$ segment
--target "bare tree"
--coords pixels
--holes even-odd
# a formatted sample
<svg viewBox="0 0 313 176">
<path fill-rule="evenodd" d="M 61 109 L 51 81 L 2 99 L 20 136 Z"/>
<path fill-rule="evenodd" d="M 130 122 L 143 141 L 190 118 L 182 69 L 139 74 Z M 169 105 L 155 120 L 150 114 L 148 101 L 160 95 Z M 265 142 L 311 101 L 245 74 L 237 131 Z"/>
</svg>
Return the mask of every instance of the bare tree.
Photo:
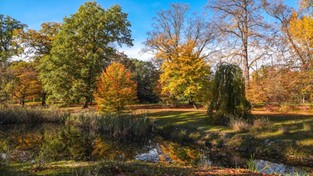
<svg viewBox="0 0 313 176">
<path fill-rule="evenodd" d="M 181 44 L 185 44 L 189 42 L 194 42 L 195 44 L 194 53 L 196 53 L 198 57 L 206 58 L 211 54 L 212 50 L 209 49 L 215 37 L 214 29 L 211 24 L 203 15 L 193 14 L 189 14 L 189 6 L 185 4 L 171 4 L 170 9 L 168 10 L 161 10 L 157 15 L 154 20 L 153 26 L 153 30 L 147 34 L 148 36 L 145 42 L 146 47 L 145 50 L 154 53 L 156 58 L 160 58 L 171 61 L 173 54 L 178 54 L 177 49 Z"/>
<path fill-rule="evenodd" d="M 226 54 L 224 54 L 225 59 L 226 58 L 236 59 L 243 67 L 243 74 L 245 79 L 245 83 L 246 87 L 249 87 L 249 72 L 251 67 L 260 59 L 266 55 L 266 44 L 266 30 L 268 26 L 265 22 L 262 15 L 261 3 L 259 1 L 251 0 L 210 0 L 208 4 L 209 9 L 213 9 L 215 13 L 214 16 L 215 21 L 215 25 L 218 29 L 220 38 L 221 46 Z"/>
</svg>

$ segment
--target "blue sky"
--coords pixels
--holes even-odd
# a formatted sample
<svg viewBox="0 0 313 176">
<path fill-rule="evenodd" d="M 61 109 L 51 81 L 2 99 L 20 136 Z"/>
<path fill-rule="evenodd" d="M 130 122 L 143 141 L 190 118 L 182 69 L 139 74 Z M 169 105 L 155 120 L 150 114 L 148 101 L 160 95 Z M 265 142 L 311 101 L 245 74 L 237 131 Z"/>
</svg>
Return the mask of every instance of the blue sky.
<svg viewBox="0 0 313 176">
<path fill-rule="evenodd" d="M 182 2 L 190 5 L 192 11 L 202 10 L 208 1 L 209 0 L 163 0 L 159 1 L 151 0 L 97 0 L 98 3 L 102 5 L 103 8 L 108 8 L 114 4 L 119 4 L 122 8 L 124 12 L 128 13 L 128 18 L 132 25 L 131 29 L 132 31 L 134 42 L 134 47 L 130 48 L 122 48 L 130 57 L 134 57 L 144 59 L 151 57 L 151 55 L 139 53 L 143 46 L 142 43 L 146 37 L 146 33 L 151 29 L 152 19 L 160 9 L 168 9 L 170 3 L 175 3 Z M 63 18 L 69 16 L 77 11 L 80 5 L 81 5 L 88 0 L 0 0 L 0 14 L 8 15 L 28 25 L 29 28 L 38 30 L 40 28 L 40 24 L 44 22 L 62 22 Z M 297 0 L 285 0 L 291 6 L 296 7 Z"/>
</svg>

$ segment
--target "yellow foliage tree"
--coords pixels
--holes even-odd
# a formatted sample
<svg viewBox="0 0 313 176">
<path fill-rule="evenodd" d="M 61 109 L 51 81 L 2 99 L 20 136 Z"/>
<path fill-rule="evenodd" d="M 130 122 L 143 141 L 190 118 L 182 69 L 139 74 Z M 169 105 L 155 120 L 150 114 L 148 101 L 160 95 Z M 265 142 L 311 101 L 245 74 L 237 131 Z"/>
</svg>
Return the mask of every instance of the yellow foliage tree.
<svg viewBox="0 0 313 176">
<path fill-rule="evenodd" d="M 289 29 L 291 36 L 296 43 L 297 48 L 298 52 L 302 55 L 301 61 L 303 66 L 306 67 L 310 64 L 310 61 L 313 61 L 313 18 L 308 16 L 304 16 L 300 18 L 299 18 L 297 14 L 295 13 L 291 19 L 290 23 L 290 27 Z"/>
<path fill-rule="evenodd" d="M 179 100 L 188 101 L 193 104 L 196 109 L 196 101 L 200 101 L 204 102 L 208 101 L 209 88 L 210 78 L 210 69 L 209 65 L 205 62 L 204 58 L 200 57 L 198 53 L 194 52 L 195 42 L 190 41 L 186 44 L 180 45 L 171 55 L 171 60 L 165 60 L 162 65 L 161 68 L 163 72 L 160 77 L 160 82 L 162 86 L 162 94 L 167 96 L 174 97 Z M 159 52 L 159 56 L 163 55 Z"/>
<path fill-rule="evenodd" d="M 102 72 L 97 83 L 98 88 L 95 94 L 95 99 L 97 103 L 99 111 L 104 112 L 111 112 L 118 113 L 125 109 L 125 105 L 129 104 L 136 99 L 136 92 L 137 86 L 135 81 L 131 80 L 131 72 L 126 70 L 124 66 L 119 63 L 114 62 L 108 66 L 105 71 Z"/>
</svg>

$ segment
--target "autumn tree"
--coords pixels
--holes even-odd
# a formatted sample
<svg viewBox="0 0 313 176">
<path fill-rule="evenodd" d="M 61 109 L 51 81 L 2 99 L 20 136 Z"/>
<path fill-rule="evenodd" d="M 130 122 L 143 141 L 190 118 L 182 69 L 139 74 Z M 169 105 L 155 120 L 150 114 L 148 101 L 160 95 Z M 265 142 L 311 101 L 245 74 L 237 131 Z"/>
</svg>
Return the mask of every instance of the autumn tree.
<svg viewBox="0 0 313 176">
<path fill-rule="evenodd" d="M 149 32 L 145 43 L 146 47 L 146 51 L 152 52 L 155 56 L 155 58 L 160 60 L 162 70 L 161 81 L 163 84 L 162 90 L 166 97 L 173 97 L 177 99 L 191 101 L 193 104 L 196 100 L 200 93 L 199 88 L 204 89 L 203 79 L 199 79 L 195 72 L 199 72 L 201 76 L 209 74 L 209 68 L 205 61 L 211 53 L 210 49 L 213 45 L 214 37 L 214 29 L 205 17 L 189 13 L 189 6 L 184 4 L 171 4 L 170 9 L 168 10 L 161 10 L 156 17 L 153 24 L 153 30 Z M 183 74 L 181 70 L 189 71 L 184 73 Z M 187 86 L 190 82 L 191 86 Z M 169 78 L 173 76 L 176 78 Z"/>
<path fill-rule="evenodd" d="M 158 82 L 160 75 L 160 71 L 155 64 L 151 61 L 145 61 L 133 58 L 128 58 L 128 56 L 123 53 L 118 53 L 118 55 L 117 55 L 111 59 L 114 62 L 118 62 L 124 65 L 126 69 L 131 71 L 132 73 L 132 79 L 136 81 L 137 83 L 137 94 L 138 102 L 141 103 L 155 103 L 159 102 L 160 98 L 159 84 Z"/>
<path fill-rule="evenodd" d="M 179 55 L 173 56 L 171 61 L 165 61 L 161 67 L 163 72 L 160 76 L 160 82 L 162 86 L 162 94 L 165 95 L 170 94 L 168 95 L 173 96 L 179 100 L 188 101 L 197 109 L 196 102 L 198 101 L 205 102 L 209 99 L 208 94 L 210 91 L 209 87 L 210 83 L 210 66 L 205 62 L 203 58 L 199 58 L 195 52 L 193 51 L 195 43 L 191 42 L 186 45 L 183 45 L 177 48 Z"/>
<path fill-rule="evenodd" d="M 208 4 L 209 8 L 214 10 L 214 17 L 215 25 L 218 30 L 222 51 L 222 57 L 226 59 L 232 59 L 230 60 L 236 59 L 236 63 L 240 63 L 243 68 L 243 73 L 245 80 L 245 85 L 249 88 L 250 70 L 252 66 L 259 60 L 265 56 L 266 52 L 266 46 L 268 46 L 268 43 L 266 43 L 266 30 L 268 26 L 263 19 L 262 12 L 262 7 L 260 1 L 254 0 L 210 0 Z"/>
<path fill-rule="evenodd" d="M 266 0 L 263 0 L 263 6 L 266 12 L 276 20 L 277 24 L 276 31 L 277 39 L 273 42 L 283 47 L 282 53 L 279 57 L 283 58 L 286 64 L 290 67 L 296 67 L 304 69 L 310 64 L 312 56 L 311 57 L 312 53 L 310 47 L 312 47 L 311 38 L 313 37 L 309 37 L 311 29 L 311 25 L 312 21 L 311 17 L 301 15 L 292 8 L 288 6 L 281 1 L 274 2 L 270 2 Z"/>
<path fill-rule="evenodd" d="M 41 59 L 43 56 L 52 54 L 51 53 L 52 45 L 55 38 L 59 31 L 60 31 L 61 25 L 60 23 L 50 22 L 46 22 L 41 24 L 41 28 L 37 31 L 32 29 L 28 29 L 27 31 L 20 31 L 18 34 L 22 44 L 24 48 L 27 48 L 26 54 L 34 54 L 35 59 Z"/>
<path fill-rule="evenodd" d="M 283 49 L 280 53 L 277 58 L 282 58 L 283 60 L 282 64 L 288 69 L 292 72 L 297 73 L 298 76 L 294 77 L 295 80 L 291 80 L 291 78 L 285 78 L 290 81 L 300 83 L 295 87 L 299 87 L 300 90 L 296 91 L 299 93 L 298 97 L 302 97 L 302 103 L 309 99 L 310 96 L 308 90 L 312 89 L 311 88 L 312 82 L 312 61 L 313 56 L 312 49 L 312 28 L 313 23 L 312 16 L 308 13 L 304 13 L 306 8 L 309 8 L 311 4 L 310 0 L 300 0 L 300 7 L 298 11 L 291 7 L 283 3 L 283 1 L 272 2 L 272 1 L 263 0 L 263 6 L 267 13 L 275 19 L 278 25 L 276 29 L 277 31 L 278 40 L 275 40 L 276 45 L 281 45 Z M 295 102 L 301 102 L 300 100 Z"/>
<path fill-rule="evenodd" d="M 291 19 L 289 28 L 290 34 L 291 39 L 295 44 L 294 48 L 299 52 L 299 56 L 303 68 L 310 66 L 307 64 L 312 64 L 313 58 L 313 18 L 308 16 L 304 16 L 300 18 L 295 14 L 294 14 Z"/>
<path fill-rule="evenodd" d="M 136 98 L 136 87 L 137 89 L 136 83 L 131 78 L 131 72 L 126 70 L 124 66 L 119 63 L 113 62 L 107 67 L 105 71 L 102 72 L 97 83 L 97 92 L 95 93 L 95 97 L 98 107 L 101 112 L 113 112 L 118 113 L 124 110 L 125 106 L 133 102 Z"/>
<path fill-rule="evenodd" d="M 250 113 L 251 106 L 246 98 L 245 93 L 245 84 L 244 79 L 242 76 L 242 72 L 239 66 L 231 64 L 225 63 L 220 63 L 217 68 L 214 79 L 213 86 L 212 98 L 208 110 L 208 115 L 211 120 L 215 123 L 226 124 L 229 122 L 230 118 L 247 118 Z"/>
<path fill-rule="evenodd" d="M 10 66 L 10 69 L 13 73 L 14 77 L 10 80 L 10 85 L 12 89 L 13 98 L 17 99 L 22 106 L 26 105 L 25 104 L 25 100 L 37 97 L 41 91 L 42 89 L 41 85 L 38 79 L 38 74 L 32 64 L 33 63 L 22 61 L 15 61 L 17 62 L 13 62 Z"/>
<path fill-rule="evenodd" d="M 312 98 L 312 82 L 310 78 L 312 73 L 304 72 L 299 70 L 295 70 L 288 67 L 270 66 L 263 66 L 257 70 L 252 73 L 251 88 L 247 93 L 247 96 L 250 101 L 254 103 L 263 103 L 267 104 L 278 103 L 278 104 L 285 103 L 304 103 Z"/>
<path fill-rule="evenodd" d="M 25 54 L 32 57 L 29 58 L 33 59 L 33 63 L 36 69 L 36 71 L 40 72 L 44 72 L 45 67 L 42 67 L 40 63 L 43 62 L 43 57 L 50 57 L 53 42 L 60 29 L 61 25 L 60 23 L 50 22 L 46 23 L 42 23 L 40 27 L 42 28 L 37 31 L 32 29 L 30 29 L 26 31 L 21 30 L 18 34 L 20 41 L 21 45 L 25 48 Z M 47 93 L 46 91 L 42 89 L 41 94 L 41 104 L 42 106 L 46 106 L 46 101 Z"/>
<path fill-rule="evenodd" d="M 76 13 L 65 19 L 63 24 L 53 43 L 50 57 L 44 57 L 42 64 L 45 72 L 41 72 L 40 76 L 43 82 L 45 90 L 52 94 L 51 96 L 67 102 L 80 102 L 81 99 L 84 99 L 84 109 L 92 102 L 94 92 L 96 89 L 96 79 L 100 74 L 102 69 L 106 66 L 111 54 L 114 50 L 112 43 L 120 45 L 125 44 L 129 46 L 132 46 L 131 32 L 129 28 L 130 24 L 127 18 L 127 14 L 122 12 L 121 6 L 115 5 L 105 10 L 98 4 L 95 2 L 87 2 L 81 6 Z"/>
</svg>

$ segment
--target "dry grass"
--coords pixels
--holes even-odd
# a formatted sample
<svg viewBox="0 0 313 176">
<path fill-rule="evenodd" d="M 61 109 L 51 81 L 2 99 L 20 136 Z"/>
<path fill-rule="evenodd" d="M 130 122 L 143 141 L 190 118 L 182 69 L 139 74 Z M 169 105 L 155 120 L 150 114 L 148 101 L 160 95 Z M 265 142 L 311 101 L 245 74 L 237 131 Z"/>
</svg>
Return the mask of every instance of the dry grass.
<svg viewBox="0 0 313 176">
<path fill-rule="evenodd" d="M 256 131 L 267 129 L 271 124 L 268 118 L 259 118 L 257 120 L 256 118 L 253 122 L 253 125 L 251 129 L 254 130 L 258 130 Z"/>
<path fill-rule="evenodd" d="M 229 125 L 233 130 L 241 132 L 245 132 L 249 131 L 249 130 L 251 126 L 248 122 L 242 119 L 230 119 Z"/>
</svg>

